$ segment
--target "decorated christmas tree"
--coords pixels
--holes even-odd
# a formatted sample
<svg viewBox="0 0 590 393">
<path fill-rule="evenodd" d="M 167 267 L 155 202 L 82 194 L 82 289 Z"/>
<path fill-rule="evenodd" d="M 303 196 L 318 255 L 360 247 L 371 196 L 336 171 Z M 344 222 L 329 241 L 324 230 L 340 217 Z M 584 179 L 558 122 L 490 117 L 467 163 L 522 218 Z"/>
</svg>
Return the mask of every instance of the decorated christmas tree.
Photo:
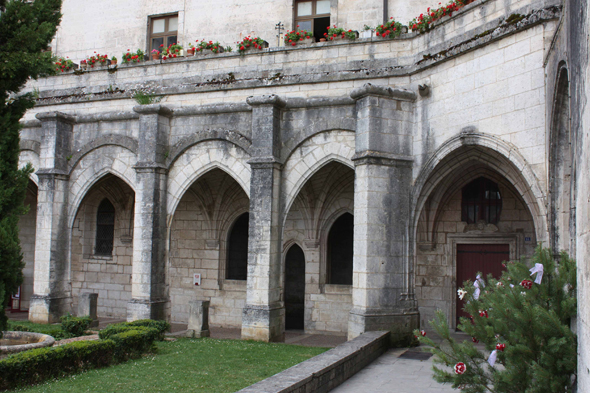
<svg viewBox="0 0 590 393">
<path fill-rule="evenodd" d="M 440 310 L 430 325 L 444 340 L 438 345 L 425 335 L 414 332 L 420 342 L 429 346 L 429 350 L 435 354 L 434 379 L 442 383 L 451 383 L 453 387 L 469 393 L 482 392 L 544 392 L 551 393 L 572 391 L 576 372 L 576 336 L 571 329 L 571 320 L 576 314 L 576 263 L 563 252 L 556 262 L 550 250 L 538 247 L 529 263 L 523 261 L 506 264 L 506 269 L 498 281 L 490 276 L 485 281 L 480 275 L 473 281 L 466 281 L 463 288 L 458 290 L 458 296 L 466 298 L 467 302 L 464 309 L 471 317 L 461 318 L 457 329 L 469 335 L 470 339 L 459 342 L 451 337 L 447 319 Z"/>
</svg>

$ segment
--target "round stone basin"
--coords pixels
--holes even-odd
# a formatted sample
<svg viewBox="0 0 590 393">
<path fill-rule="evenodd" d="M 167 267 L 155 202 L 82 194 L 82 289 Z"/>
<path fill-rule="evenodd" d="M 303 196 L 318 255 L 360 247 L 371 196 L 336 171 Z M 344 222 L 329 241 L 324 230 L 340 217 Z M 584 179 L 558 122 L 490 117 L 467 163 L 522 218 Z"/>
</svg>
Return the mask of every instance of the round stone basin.
<svg viewBox="0 0 590 393">
<path fill-rule="evenodd" d="M 31 349 L 51 346 L 55 343 L 55 339 L 49 335 L 38 333 L 14 331 L 3 332 L 3 336 L 0 340 L 0 355 L 5 355 L 19 352 Z"/>
</svg>

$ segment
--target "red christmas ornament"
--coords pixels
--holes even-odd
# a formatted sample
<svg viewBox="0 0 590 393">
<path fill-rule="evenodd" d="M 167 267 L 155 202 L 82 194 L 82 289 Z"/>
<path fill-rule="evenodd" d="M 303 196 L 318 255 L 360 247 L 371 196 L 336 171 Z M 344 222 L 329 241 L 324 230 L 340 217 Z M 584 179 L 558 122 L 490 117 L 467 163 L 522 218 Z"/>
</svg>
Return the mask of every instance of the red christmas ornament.
<svg viewBox="0 0 590 393">
<path fill-rule="evenodd" d="M 496 349 L 499 351 L 504 351 L 505 347 L 505 344 L 501 343 L 499 343 L 496 345 Z"/>
<path fill-rule="evenodd" d="M 423 330 L 421 330 L 420 333 L 423 337 L 426 336 L 426 332 Z"/>
<path fill-rule="evenodd" d="M 531 289 L 532 287 L 533 282 L 530 280 L 524 280 L 519 284 L 522 286 L 526 289 Z"/>
<path fill-rule="evenodd" d="M 475 343 L 479 343 L 479 340 L 477 338 L 473 337 L 472 336 L 472 341 Z"/>
<path fill-rule="evenodd" d="M 466 366 L 463 362 L 459 362 L 454 366 L 454 370 L 456 374 L 464 374 L 466 370 Z"/>
</svg>

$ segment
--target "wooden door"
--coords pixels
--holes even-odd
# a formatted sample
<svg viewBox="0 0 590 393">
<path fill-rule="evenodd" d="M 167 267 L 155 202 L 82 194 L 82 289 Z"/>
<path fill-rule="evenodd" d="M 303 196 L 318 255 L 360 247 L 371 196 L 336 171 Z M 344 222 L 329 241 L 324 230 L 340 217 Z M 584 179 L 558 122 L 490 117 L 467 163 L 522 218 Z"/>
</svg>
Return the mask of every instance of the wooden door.
<svg viewBox="0 0 590 393">
<path fill-rule="evenodd" d="M 494 278 L 499 278 L 504 270 L 502 262 L 509 260 L 510 252 L 508 244 L 457 244 L 457 272 L 456 289 L 463 287 L 464 281 L 468 280 L 475 281 L 477 272 L 481 272 L 484 279 L 488 274 L 492 274 Z M 460 300 L 457 296 L 456 307 L 456 322 L 458 325 L 460 316 L 469 317 L 469 315 L 463 311 L 464 304 L 466 299 Z"/>
</svg>

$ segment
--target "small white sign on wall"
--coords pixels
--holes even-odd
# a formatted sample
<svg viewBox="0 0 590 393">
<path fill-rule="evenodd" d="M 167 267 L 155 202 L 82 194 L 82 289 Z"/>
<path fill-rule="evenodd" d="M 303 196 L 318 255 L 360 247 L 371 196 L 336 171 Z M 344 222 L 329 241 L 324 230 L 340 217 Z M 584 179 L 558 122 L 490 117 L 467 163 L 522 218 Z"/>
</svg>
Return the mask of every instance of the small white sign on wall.
<svg viewBox="0 0 590 393">
<path fill-rule="evenodd" d="M 201 274 L 199 273 L 195 273 L 193 278 L 194 286 L 201 286 Z"/>
</svg>

